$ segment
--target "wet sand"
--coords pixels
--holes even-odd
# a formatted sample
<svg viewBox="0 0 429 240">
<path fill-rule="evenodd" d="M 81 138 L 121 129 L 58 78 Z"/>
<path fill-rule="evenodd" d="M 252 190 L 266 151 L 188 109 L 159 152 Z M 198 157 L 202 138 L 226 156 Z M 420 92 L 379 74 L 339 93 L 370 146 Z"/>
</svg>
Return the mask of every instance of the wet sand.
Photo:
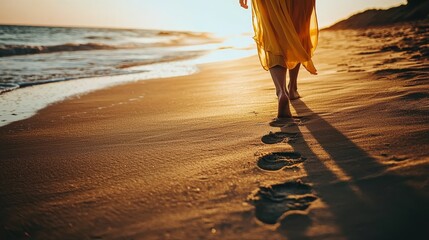
<svg viewBox="0 0 429 240">
<path fill-rule="evenodd" d="M 320 74 L 315 77 L 301 71 L 299 87 L 302 98 L 292 102 L 293 119 L 289 121 L 272 121 L 277 111 L 274 87 L 267 72 L 262 70 L 256 56 L 236 61 L 203 65 L 200 72 L 191 76 L 138 82 L 89 93 L 48 107 L 31 118 L 0 128 L 1 159 L 0 168 L 1 239 L 293 239 L 424 239 L 428 237 L 428 200 L 429 140 L 427 55 L 401 49 L 407 36 L 387 36 L 392 30 L 379 28 L 370 31 L 350 31 L 322 32 L 320 46 L 316 53 L 315 62 Z M 410 35 L 417 35 L 411 28 L 405 27 Z M 396 44 L 399 48 L 383 48 Z"/>
</svg>

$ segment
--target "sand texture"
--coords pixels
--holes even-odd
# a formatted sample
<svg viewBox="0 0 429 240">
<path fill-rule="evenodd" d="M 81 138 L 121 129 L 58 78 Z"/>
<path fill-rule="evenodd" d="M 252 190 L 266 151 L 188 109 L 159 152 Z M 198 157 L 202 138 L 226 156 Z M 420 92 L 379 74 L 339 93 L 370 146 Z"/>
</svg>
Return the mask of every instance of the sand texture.
<svg viewBox="0 0 429 240">
<path fill-rule="evenodd" d="M 360 31 L 321 31 L 320 44 L 314 60 L 320 74 L 314 77 L 302 70 L 299 82 L 301 98 L 292 102 L 293 119 L 286 121 L 273 121 L 277 111 L 274 87 L 267 72 L 262 69 L 256 56 L 240 60 L 203 65 L 200 72 L 191 76 L 136 82 L 90 93 L 50 106 L 31 118 L 0 128 L 0 209 L 1 239 L 268 239 L 349 239 L 353 240 L 414 239 L 429 239 L 428 215 L 429 125 L 427 26 L 404 26 L 399 31 L 389 28 Z"/>
</svg>

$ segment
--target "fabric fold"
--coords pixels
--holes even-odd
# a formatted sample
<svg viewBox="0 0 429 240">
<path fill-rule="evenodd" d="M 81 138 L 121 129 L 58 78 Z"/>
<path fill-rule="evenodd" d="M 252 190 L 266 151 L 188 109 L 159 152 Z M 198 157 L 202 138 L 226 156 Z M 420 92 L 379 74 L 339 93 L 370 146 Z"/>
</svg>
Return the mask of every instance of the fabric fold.
<svg viewBox="0 0 429 240">
<path fill-rule="evenodd" d="M 317 46 L 319 32 L 315 7 L 315 0 L 252 0 L 252 21 L 255 34 L 254 39 L 257 45 L 258 53 L 262 67 L 266 70 L 277 65 L 290 69 L 295 68 L 300 62 L 311 74 L 317 74 L 317 71 L 313 63 L 312 58 L 314 52 Z"/>
</svg>

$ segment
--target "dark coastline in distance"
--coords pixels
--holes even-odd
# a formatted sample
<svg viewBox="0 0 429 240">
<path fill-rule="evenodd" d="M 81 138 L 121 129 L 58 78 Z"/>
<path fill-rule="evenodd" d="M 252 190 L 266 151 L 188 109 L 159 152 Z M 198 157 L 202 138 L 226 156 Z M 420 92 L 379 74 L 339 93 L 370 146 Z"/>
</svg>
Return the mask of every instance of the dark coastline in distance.
<svg viewBox="0 0 429 240">
<path fill-rule="evenodd" d="M 368 28 L 377 27 L 401 23 L 425 20 L 429 20 L 429 1 L 415 0 L 408 0 L 408 3 L 406 5 L 402 5 L 385 10 L 373 9 L 368 10 L 354 15 L 325 29 L 327 30 L 356 29 Z"/>
</svg>

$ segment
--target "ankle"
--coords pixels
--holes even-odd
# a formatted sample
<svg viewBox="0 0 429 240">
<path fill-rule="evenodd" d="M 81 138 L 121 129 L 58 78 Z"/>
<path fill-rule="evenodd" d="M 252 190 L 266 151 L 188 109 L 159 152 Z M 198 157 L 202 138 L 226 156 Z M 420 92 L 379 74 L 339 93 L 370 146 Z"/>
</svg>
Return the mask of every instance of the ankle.
<svg viewBox="0 0 429 240">
<path fill-rule="evenodd" d="M 288 99 L 289 95 L 288 92 L 284 91 L 285 92 L 279 92 L 278 96 L 279 100 L 281 98 L 287 97 Z"/>
</svg>

